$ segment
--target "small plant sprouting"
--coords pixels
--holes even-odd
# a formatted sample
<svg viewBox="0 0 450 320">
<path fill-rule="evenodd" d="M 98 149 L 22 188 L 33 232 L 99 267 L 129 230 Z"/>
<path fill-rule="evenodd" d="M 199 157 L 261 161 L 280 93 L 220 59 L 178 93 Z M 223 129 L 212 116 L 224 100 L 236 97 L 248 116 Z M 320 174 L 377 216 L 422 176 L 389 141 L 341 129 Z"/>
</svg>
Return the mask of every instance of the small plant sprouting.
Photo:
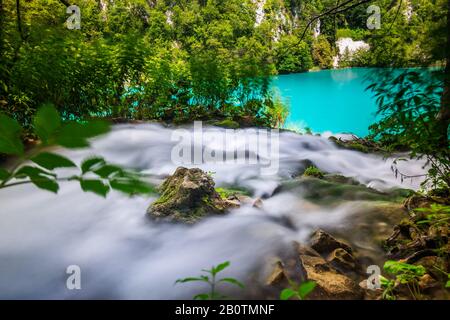
<svg viewBox="0 0 450 320">
<path fill-rule="evenodd" d="M 230 266 L 230 262 L 227 261 L 216 266 L 211 267 L 211 269 L 207 270 L 203 269 L 202 271 L 208 275 L 201 275 L 198 277 L 190 277 L 182 279 L 178 279 L 175 284 L 181 283 L 196 282 L 202 282 L 206 283 L 210 286 L 210 290 L 208 293 L 204 293 L 198 294 L 192 298 L 195 300 L 219 300 L 228 298 L 217 291 L 217 287 L 219 283 L 228 283 L 239 287 L 243 289 L 244 285 L 236 279 L 232 278 L 225 278 L 217 279 L 217 275 L 226 268 Z"/>
<path fill-rule="evenodd" d="M 312 281 L 305 281 L 300 284 L 300 285 L 292 281 L 288 281 L 290 282 L 290 288 L 287 288 L 282 291 L 280 295 L 280 300 L 288 300 L 292 298 L 296 298 L 299 300 L 305 300 L 310 293 L 314 290 L 316 286 L 316 282 Z"/>
</svg>

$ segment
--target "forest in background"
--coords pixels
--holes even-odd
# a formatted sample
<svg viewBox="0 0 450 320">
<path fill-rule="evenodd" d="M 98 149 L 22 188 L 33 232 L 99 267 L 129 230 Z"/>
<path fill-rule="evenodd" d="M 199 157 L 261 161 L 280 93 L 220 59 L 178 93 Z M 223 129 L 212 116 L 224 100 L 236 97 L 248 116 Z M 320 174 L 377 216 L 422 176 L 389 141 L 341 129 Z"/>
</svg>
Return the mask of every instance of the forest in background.
<svg viewBox="0 0 450 320">
<path fill-rule="evenodd" d="M 286 108 L 281 101 L 270 89 L 270 77 L 279 73 L 303 72 L 313 68 L 331 68 L 336 51 L 335 41 L 339 37 L 349 37 L 367 42 L 372 49 L 342 58 L 342 66 L 418 66 L 443 65 L 445 52 L 442 48 L 446 35 L 446 0 L 370 1 L 338 13 L 323 16 L 320 20 L 321 34 L 314 38 L 314 28 L 308 28 L 303 38 L 302 34 L 311 19 L 337 4 L 335 0 L 312 1 L 286 0 L 253 1 L 249 0 L 203 1 L 168 0 L 164 1 L 138 0 L 106 1 L 83 0 L 76 2 L 81 10 L 81 30 L 66 29 L 66 6 L 70 4 L 64 0 L 36 1 L 0 0 L 0 109 L 27 127 L 39 106 L 45 103 L 54 104 L 65 119 L 81 119 L 99 116 L 134 119 L 152 119 L 182 122 L 197 119 L 224 118 L 248 118 L 249 123 L 266 126 L 279 126 L 286 116 Z M 366 26 L 368 15 L 366 10 L 370 3 L 381 7 L 381 30 L 368 30 Z M 413 13 L 408 17 L 407 10 Z"/>
</svg>

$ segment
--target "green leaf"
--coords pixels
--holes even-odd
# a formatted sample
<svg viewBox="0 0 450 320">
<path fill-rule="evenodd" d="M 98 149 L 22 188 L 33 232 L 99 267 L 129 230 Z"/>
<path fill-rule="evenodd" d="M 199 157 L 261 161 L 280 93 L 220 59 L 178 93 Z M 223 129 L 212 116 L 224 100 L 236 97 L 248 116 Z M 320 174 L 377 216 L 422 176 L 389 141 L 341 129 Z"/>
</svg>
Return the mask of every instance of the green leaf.
<svg viewBox="0 0 450 320">
<path fill-rule="evenodd" d="M 102 165 L 106 163 L 104 159 L 101 157 L 95 157 L 87 159 L 86 159 L 82 162 L 81 167 L 83 175 L 84 174 L 90 171 L 100 165 Z"/>
<path fill-rule="evenodd" d="M 65 168 L 76 167 L 76 166 L 72 161 L 65 157 L 57 154 L 51 153 L 43 152 L 32 158 L 31 160 L 42 167 L 48 169 L 48 170 L 52 170 L 56 168 Z"/>
<path fill-rule="evenodd" d="M 176 280 L 175 284 L 181 283 L 196 282 L 208 282 L 209 280 L 209 278 L 207 277 L 201 276 L 203 277 L 190 277 L 182 279 L 180 279 Z"/>
<path fill-rule="evenodd" d="M 57 136 L 56 141 L 58 144 L 67 148 L 83 148 L 89 146 L 89 144 L 84 134 L 83 129 L 83 125 L 75 122 L 71 122 L 64 125 L 61 129 Z"/>
<path fill-rule="evenodd" d="M 384 287 L 388 287 L 392 282 L 392 281 L 388 279 L 383 276 L 380 275 L 379 277 L 381 285 Z"/>
<path fill-rule="evenodd" d="M 280 295 L 280 300 L 288 300 L 293 297 L 297 295 L 297 293 L 293 290 L 289 288 L 287 288 L 282 291 Z"/>
<path fill-rule="evenodd" d="M 57 143 L 64 147 L 71 148 L 80 148 L 87 147 L 89 143 L 88 139 L 99 135 L 104 134 L 110 131 L 110 124 L 107 122 L 99 120 L 95 120 L 84 123 L 70 122 L 64 125 L 60 131 L 57 138 Z"/>
<path fill-rule="evenodd" d="M 129 195 L 136 194 L 146 194 L 153 193 L 155 192 L 154 187 L 141 181 L 137 180 L 131 180 L 127 181 L 119 180 L 111 180 L 110 183 L 111 187 L 115 190 L 122 192 Z"/>
<path fill-rule="evenodd" d="M 210 300 L 210 296 L 207 294 L 199 294 L 195 296 L 192 298 L 195 300 Z"/>
<path fill-rule="evenodd" d="M 3 181 L 9 178 L 10 176 L 10 172 L 2 168 L 0 168 L 0 181 Z"/>
<path fill-rule="evenodd" d="M 56 193 L 58 192 L 59 186 L 55 179 L 56 175 L 36 167 L 26 166 L 20 168 L 14 176 L 19 179 L 23 178 L 28 177 L 33 184 L 39 188 Z"/>
<path fill-rule="evenodd" d="M 33 122 L 35 131 L 44 144 L 48 144 L 50 139 L 55 135 L 56 131 L 60 128 L 61 124 L 61 119 L 59 114 L 55 107 L 51 104 L 48 104 L 41 107 L 37 112 Z"/>
<path fill-rule="evenodd" d="M 54 180 L 43 176 L 38 176 L 40 177 L 30 177 L 31 180 L 33 184 L 37 186 L 38 188 L 42 189 L 55 193 L 57 193 L 59 189 L 59 187 L 58 183 Z"/>
<path fill-rule="evenodd" d="M 24 151 L 24 147 L 22 142 L 20 138 L 20 134 L 22 129 L 17 121 L 3 114 L 0 114 L 0 153 L 3 153 L 11 155 L 21 155 Z"/>
<path fill-rule="evenodd" d="M 298 290 L 299 295 L 303 301 L 315 288 L 316 286 L 316 282 L 312 281 L 306 281 L 302 283 L 301 283 Z"/>
<path fill-rule="evenodd" d="M 88 192 L 92 192 L 99 195 L 103 197 L 106 197 L 110 190 L 110 187 L 102 182 L 101 180 L 85 179 L 80 179 L 80 185 L 83 191 Z"/>
<path fill-rule="evenodd" d="M 212 268 L 211 271 L 212 274 L 215 275 L 222 271 L 228 267 L 230 266 L 230 262 L 229 261 L 225 261 L 227 262 L 222 263 L 217 266 Z"/>
<path fill-rule="evenodd" d="M 99 176 L 105 179 L 115 174 L 118 174 L 123 173 L 123 169 L 121 167 L 113 165 L 107 164 L 93 171 L 95 173 Z"/>
<path fill-rule="evenodd" d="M 445 286 L 446 288 L 450 288 L 450 280 L 448 281 L 447 282 Z"/>
<path fill-rule="evenodd" d="M 94 137 L 108 133 L 111 129 L 111 127 L 109 123 L 105 121 L 99 120 L 92 120 L 88 122 L 87 122 L 84 127 L 84 134 L 86 138 L 90 138 Z"/>
<path fill-rule="evenodd" d="M 389 273 L 395 275 L 399 274 L 408 273 L 413 274 L 417 276 L 422 276 L 426 273 L 426 269 L 422 266 L 417 266 L 409 264 L 390 260 L 392 261 L 386 261 L 384 265 L 384 270 Z"/>
<path fill-rule="evenodd" d="M 220 282 L 226 282 L 232 284 L 233 284 L 240 287 L 240 288 L 244 288 L 245 287 L 244 284 L 243 284 L 237 280 L 233 278 L 224 278 L 219 281 Z"/>
<path fill-rule="evenodd" d="M 14 176 L 19 179 L 25 177 L 37 176 L 42 175 L 54 177 L 56 177 L 56 175 L 52 173 L 45 170 L 41 169 L 37 167 L 27 166 L 23 166 L 16 172 Z"/>
</svg>

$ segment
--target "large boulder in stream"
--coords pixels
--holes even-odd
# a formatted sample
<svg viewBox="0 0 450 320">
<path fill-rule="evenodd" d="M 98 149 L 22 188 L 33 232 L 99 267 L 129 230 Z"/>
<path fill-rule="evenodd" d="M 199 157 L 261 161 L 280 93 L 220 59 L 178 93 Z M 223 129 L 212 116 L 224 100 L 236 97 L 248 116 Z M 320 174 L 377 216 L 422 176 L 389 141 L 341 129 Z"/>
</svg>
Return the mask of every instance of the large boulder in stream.
<svg viewBox="0 0 450 320">
<path fill-rule="evenodd" d="M 226 212 L 226 209 L 234 205 L 221 197 L 215 189 L 215 184 L 211 176 L 200 169 L 188 169 L 183 167 L 179 167 L 172 176 L 166 179 L 160 188 L 161 195 L 159 199 L 152 204 L 148 209 L 148 214 L 152 217 L 158 219 L 188 223 L 194 223 L 206 215 L 215 214 L 222 214 Z"/>
</svg>

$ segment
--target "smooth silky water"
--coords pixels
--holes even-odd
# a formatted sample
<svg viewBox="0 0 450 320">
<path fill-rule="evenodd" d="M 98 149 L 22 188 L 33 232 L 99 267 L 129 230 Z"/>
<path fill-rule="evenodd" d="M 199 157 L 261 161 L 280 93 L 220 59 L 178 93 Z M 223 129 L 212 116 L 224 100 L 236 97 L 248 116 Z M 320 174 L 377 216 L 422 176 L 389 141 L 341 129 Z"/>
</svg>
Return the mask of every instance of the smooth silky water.
<svg viewBox="0 0 450 320">
<path fill-rule="evenodd" d="M 153 299 L 188 298 L 206 289 L 198 284 L 173 285 L 175 280 L 182 277 L 198 275 L 201 269 L 227 260 L 231 261 L 231 266 L 224 274 L 244 281 L 276 251 L 290 245 L 292 240 L 305 241 L 310 233 L 318 227 L 337 231 L 352 228 L 353 218 L 359 211 L 360 203 L 348 201 L 334 207 L 313 205 L 302 198 L 302 194 L 287 191 L 271 196 L 281 181 L 291 179 L 302 167 L 302 160 L 309 160 L 322 170 L 354 177 L 363 184 L 382 190 L 397 186 L 416 189 L 420 181 L 407 181 L 402 184 L 393 175 L 390 168 L 392 160 L 348 150 L 339 149 L 325 138 L 285 132 L 280 134 L 280 169 L 277 175 L 261 177 L 258 166 L 232 164 L 200 165 L 203 170 L 213 172 L 217 186 L 240 186 L 250 189 L 255 197 L 265 197 L 262 211 L 247 205 L 224 216 L 208 218 L 193 226 L 154 223 L 146 215 L 146 209 L 156 197 L 129 197 L 113 192 L 105 199 L 92 194 L 82 192 L 76 183 L 62 183 L 59 195 L 54 195 L 29 185 L 18 186 L 0 191 L 0 298 L 76 299 L 85 298 L 148 298 Z M 80 150 L 58 150 L 78 163 L 90 155 L 100 155 L 115 163 L 140 170 L 154 177 L 151 181 L 158 183 L 177 168 L 171 161 L 171 151 L 176 142 L 170 140 L 173 130 L 157 124 L 116 125 L 111 133 L 94 141 L 91 148 Z M 82 290 L 66 290 L 66 268 L 70 265 L 80 265 L 82 272 Z M 421 163 L 411 161 L 400 165 L 404 173 L 416 175 L 423 172 Z M 237 146 L 242 149 L 247 139 L 256 139 L 254 131 L 238 130 Z M 223 128 L 210 128 L 206 135 L 213 136 L 223 132 Z M 289 217 L 294 227 L 281 223 L 283 217 Z M 209 141 L 210 148 L 217 148 L 213 141 Z M 68 169 L 60 174 L 71 174 Z"/>
</svg>

